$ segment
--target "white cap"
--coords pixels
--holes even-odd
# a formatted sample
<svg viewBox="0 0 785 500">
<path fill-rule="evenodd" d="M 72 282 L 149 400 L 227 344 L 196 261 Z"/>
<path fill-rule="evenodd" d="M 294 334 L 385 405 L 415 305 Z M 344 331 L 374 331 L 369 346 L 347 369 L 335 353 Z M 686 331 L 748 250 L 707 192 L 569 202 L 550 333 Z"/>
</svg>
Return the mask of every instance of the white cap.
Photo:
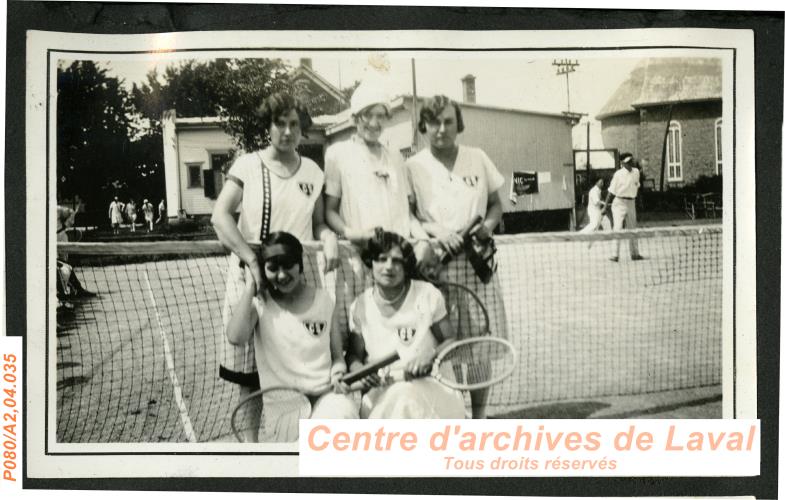
<svg viewBox="0 0 785 500">
<path fill-rule="evenodd" d="M 351 111 L 352 115 L 357 115 L 367 108 L 377 104 L 381 104 L 385 107 L 388 114 L 390 113 L 389 96 L 386 91 L 385 86 L 382 82 L 378 80 L 374 82 L 365 80 L 355 90 L 351 99 Z"/>
</svg>

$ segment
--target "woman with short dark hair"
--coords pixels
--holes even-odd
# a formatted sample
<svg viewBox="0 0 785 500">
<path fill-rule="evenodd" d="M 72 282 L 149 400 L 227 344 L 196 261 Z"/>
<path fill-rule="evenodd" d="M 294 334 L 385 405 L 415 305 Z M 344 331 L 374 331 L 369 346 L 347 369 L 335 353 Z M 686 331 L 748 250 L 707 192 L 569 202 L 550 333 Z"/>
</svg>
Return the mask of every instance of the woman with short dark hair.
<svg viewBox="0 0 785 500">
<path fill-rule="evenodd" d="M 342 334 L 336 326 L 334 303 L 325 289 L 308 284 L 303 273 L 303 247 L 296 237 L 286 232 L 273 232 L 265 239 L 259 253 L 263 271 L 261 286 L 257 286 L 247 266 L 244 289 L 227 325 L 227 337 L 232 344 L 244 346 L 252 340 L 259 374 L 258 383 L 263 390 L 275 387 L 290 387 L 308 394 L 316 393 L 329 382 L 338 390 L 337 381 L 346 372 Z M 352 398 L 344 394 L 332 392 L 318 396 L 309 396 L 312 404 L 312 418 L 358 418 L 358 408 Z M 257 426 L 250 428 L 250 438 L 255 437 Z"/>
<path fill-rule="evenodd" d="M 267 97 L 256 111 L 269 137 L 269 145 L 262 150 L 246 153 L 235 160 L 228 172 L 224 186 L 216 202 L 211 220 L 220 241 L 232 251 L 227 275 L 223 317 L 224 330 L 242 293 L 246 276 L 251 277 L 257 287 L 262 283 L 262 271 L 256 254 L 246 242 L 265 240 L 272 231 L 287 231 L 303 242 L 318 239 L 323 240 L 326 263 L 325 272 L 334 269 L 338 263 L 337 236 L 325 225 L 322 192 L 324 176 L 319 166 L 311 160 L 300 155 L 297 150 L 304 132 L 312 122 L 307 109 L 300 101 L 285 93 L 276 93 Z M 225 340 L 219 375 L 226 380 L 241 385 L 241 396 L 249 394 L 258 387 L 253 345 L 235 347 Z M 235 222 L 234 214 L 240 208 L 239 222 Z M 247 276 L 243 267 L 248 268 Z"/>
<path fill-rule="evenodd" d="M 464 418 L 464 405 L 460 393 L 447 388 L 428 376 L 436 353 L 453 341 L 453 332 L 441 292 L 429 282 L 416 280 L 416 261 L 412 245 L 399 235 L 379 229 L 369 241 L 362 255 L 363 262 L 371 269 L 373 285 L 357 297 L 350 307 L 350 336 L 347 356 L 350 372 L 359 369 L 368 361 L 382 358 L 396 351 L 401 358 L 390 366 L 389 371 L 402 371 L 406 379 L 383 387 L 377 374 L 370 375 L 361 381 L 369 392 L 364 396 L 360 412 L 363 418 Z"/>
<path fill-rule="evenodd" d="M 418 129 L 428 138 L 429 146 L 410 158 L 406 163 L 415 196 L 417 216 L 426 232 L 438 241 L 436 252 L 449 253 L 455 257 L 446 269 L 437 269 L 439 280 L 459 283 L 473 290 L 488 308 L 492 334 L 506 337 L 506 319 L 497 276 L 487 285 L 480 281 L 463 253 L 465 245 L 461 234 L 478 215 L 483 221 L 472 233 L 472 243 L 478 254 L 492 257 L 493 250 L 491 235 L 503 216 L 500 192 L 505 180 L 486 153 L 481 149 L 457 143 L 458 135 L 466 128 L 460 105 L 442 94 L 426 100 L 420 111 Z M 486 411 L 487 390 L 471 391 L 473 418 L 485 418 Z M 456 332 L 459 338 L 474 332 Z"/>
</svg>

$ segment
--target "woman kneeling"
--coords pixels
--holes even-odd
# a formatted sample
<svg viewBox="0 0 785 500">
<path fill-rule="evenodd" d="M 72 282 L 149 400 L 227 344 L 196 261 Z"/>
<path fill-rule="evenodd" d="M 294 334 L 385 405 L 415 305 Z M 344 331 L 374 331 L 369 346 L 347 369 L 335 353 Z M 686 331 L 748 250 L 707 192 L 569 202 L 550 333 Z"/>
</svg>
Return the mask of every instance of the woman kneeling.
<svg viewBox="0 0 785 500">
<path fill-rule="evenodd" d="M 337 382 L 347 370 L 343 355 L 343 343 L 340 332 L 334 325 L 334 303 L 325 290 L 311 286 L 305 281 L 303 273 L 303 247 L 297 238 L 287 232 L 274 232 L 264 241 L 259 259 L 263 266 L 262 290 L 257 290 L 249 266 L 245 267 L 246 276 L 243 294 L 233 313 L 227 328 L 227 337 L 234 345 L 243 345 L 253 338 L 261 390 L 276 387 L 291 387 L 307 394 L 316 392 L 330 382 L 337 390 L 342 389 Z M 332 392 L 312 399 L 312 418 L 357 418 L 357 405 L 348 395 Z"/>
<path fill-rule="evenodd" d="M 428 376 L 436 353 L 453 341 L 453 332 L 448 319 L 444 298 L 439 290 L 429 283 L 412 279 L 416 272 L 416 261 L 411 244 L 397 234 L 378 230 L 363 252 L 363 262 L 372 270 L 373 284 L 354 301 L 350 309 L 350 337 L 348 357 L 351 371 L 358 369 L 367 361 L 379 359 L 397 351 L 401 358 L 390 366 L 390 373 L 401 372 L 405 377 L 391 385 L 381 386 L 381 377 L 377 374 L 370 375 L 361 382 L 369 390 L 363 399 L 360 413 L 363 418 L 464 418 L 464 404 L 460 393 L 444 386 Z"/>
</svg>

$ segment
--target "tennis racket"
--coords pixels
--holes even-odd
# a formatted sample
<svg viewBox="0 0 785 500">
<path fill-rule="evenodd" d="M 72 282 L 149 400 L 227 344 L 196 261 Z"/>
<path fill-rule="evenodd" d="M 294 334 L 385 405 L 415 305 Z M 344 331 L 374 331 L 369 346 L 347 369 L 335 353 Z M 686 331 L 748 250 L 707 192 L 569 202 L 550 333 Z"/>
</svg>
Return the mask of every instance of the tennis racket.
<svg viewBox="0 0 785 500">
<path fill-rule="evenodd" d="M 273 387 L 255 392 L 244 398 L 234 409 L 231 416 L 231 426 L 236 439 L 241 442 L 295 442 L 299 435 L 299 419 L 310 418 L 312 411 L 312 404 L 321 396 L 331 391 L 333 386 L 326 384 L 312 392 L 306 393 L 291 387 Z M 397 352 L 370 363 L 360 369 L 345 375 L 342 379 L 353 390 L 359 390 L 360 386 L 353 386 L 357 381 L 400 359 Z"/>
<path fill-rule="evenodd" d="M 434 360 L 430 376 L 442 384 L 450 388 L 463 391 L 469 391 L 491 387 L 509 377 L 517 366 L 517 353 L 513 345 L 508 340 L 488 336 L 470 338 L 453 342 L 439 352 Z M 387 383 L 413 379 L 402 370 L 393 370 L 385 381 Z"/>
</svg>

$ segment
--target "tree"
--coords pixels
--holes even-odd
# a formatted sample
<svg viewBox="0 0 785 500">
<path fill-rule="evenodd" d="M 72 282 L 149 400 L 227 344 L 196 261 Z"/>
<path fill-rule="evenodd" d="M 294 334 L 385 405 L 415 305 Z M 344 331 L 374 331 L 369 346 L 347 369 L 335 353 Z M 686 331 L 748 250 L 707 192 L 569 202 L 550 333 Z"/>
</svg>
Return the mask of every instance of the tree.
<svg viewBox="0 0 785 500">
<path fill-rule="evenodd" d="M 59 199 L 72 199 L 78 195 L 86 204 L 88 211 L 102 213 L 113 196 L 156 199 L 162 197 L 165 190 L 161 130 L 147 127 L 142 124 L 128 92 L 117 78 L 108 76 L 106 70 L 92 61 L 75 61 L 69 65 L 58 69 L 57 130 L 57 193 Z M 97 221 L 103 222 L 105 218 L 99 217 Z"/>
<path fill-rule="evenodd" d="M 91 210 L 125 186 L 131 165 L 127 160 L 130 149 L 130 137 L 135 134 L 136 128 L 132 120 L 133 108 L 128 95 L 118 79 L 107 76 L 106 71 L 91 61 L 75 61 L 66 67 L 58 69 L 57 112 L 57 154 L 58 198 L 72 198 L 78 194 Z"/>
<path fill-rule="evenodd" d="M 256 111 L 264 98 L 273 93 L 293 90 L 289 77 L 289 67 L 280 59 L 255 58 L 251 59 L 219 59 L 205 62 L 191 61 L 167 67 L 163 75 L 153 72 L 149 73 L 146 82 L 132 89 L 133 100 L 142 115 L 150 121 L 152 127 L 158 127 L 163 110 L 174 108 L 181 117 L 212 116 L 221 116 L 223 129 L 233 137 L 238 147 L 247 151 L 258 150 L 267 145 L 268 139 Z"/>
</svg>

